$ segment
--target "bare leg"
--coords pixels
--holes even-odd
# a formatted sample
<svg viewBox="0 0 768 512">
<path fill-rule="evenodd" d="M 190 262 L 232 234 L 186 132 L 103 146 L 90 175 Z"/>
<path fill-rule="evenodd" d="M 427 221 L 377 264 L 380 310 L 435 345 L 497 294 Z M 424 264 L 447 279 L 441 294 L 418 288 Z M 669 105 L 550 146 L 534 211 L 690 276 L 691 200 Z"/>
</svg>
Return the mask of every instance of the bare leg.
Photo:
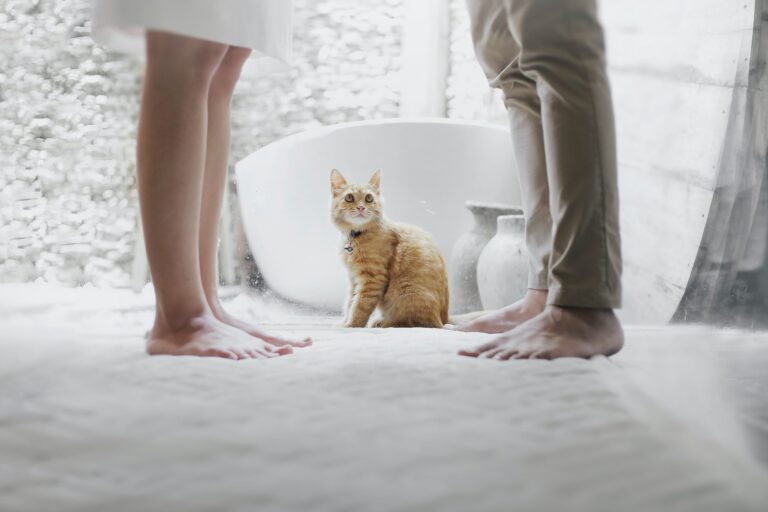
<svg viewBox="0 0 768 512">
<path fill-rule="evenodd" d="M 529 289 L 522 299 L 510 305 L 500 309 L 488 312 L 466 323 L 457 326 L 456 330 L 468 332 L 481 332 L 493 334 L 506 332 L 535 317 L 543 311 L 547 301 L 547 290 Z"/>
<path fill-rule="evenodd" d="M 251 52 L 248 48 L 229 47 L 211 80 L 208 96 L 208 123 L 200 225 L 199 242 L 201 278 L 206 300 L 214 316 L 220 321 L 276 346 L 306 346 L 311 343 L 308 338 L 303 341 L 292 341 L 266 334 L 255 326 L 234 317 L 225 311 L 218 297 L 218 281 L 217 248 L 220 215 L 224 191 L 226 185 L 230 143 L 230 109 L 232 96 L 243 66 Z"/>
<path fill-rule="evenodd" d="M 273 357 L 278 351 L 269 345 L 217 320 L 206 302 L 200 275 L 198 239 L 207 117 L 207 96 L 211 78 L 226 52 L 228 46 L 170 34 L 151 31 L 147 34 L 147 66 L 139 124 L 138 145 L 138 180 L 142 219 L 150 268 L 154 283 L 157 303 L 155 322 L 147 340 L 147 351 L 151 354 L 214 356 L 235 359 Z"/>
</svg>

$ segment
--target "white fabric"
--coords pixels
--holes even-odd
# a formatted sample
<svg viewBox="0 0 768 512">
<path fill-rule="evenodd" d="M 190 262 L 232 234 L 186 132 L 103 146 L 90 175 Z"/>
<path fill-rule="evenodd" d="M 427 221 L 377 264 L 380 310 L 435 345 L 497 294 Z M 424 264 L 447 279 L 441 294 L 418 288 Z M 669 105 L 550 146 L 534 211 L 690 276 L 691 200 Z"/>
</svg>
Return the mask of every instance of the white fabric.
<svg viewBox="0 0 768 512">
<path fill-rule="evenodd" d="M 254 53 L 253 59 L 258 61 L 257 68 L 262 73 L 286 69 L 290 59 L 292 28 L 292 0 L 95 0 L 93 18 L 92 37 L 99 43 L 111 49 L 141 56 L 144 52 L 144 33 L 147 28 L 253 49 Z"/>
</svg>

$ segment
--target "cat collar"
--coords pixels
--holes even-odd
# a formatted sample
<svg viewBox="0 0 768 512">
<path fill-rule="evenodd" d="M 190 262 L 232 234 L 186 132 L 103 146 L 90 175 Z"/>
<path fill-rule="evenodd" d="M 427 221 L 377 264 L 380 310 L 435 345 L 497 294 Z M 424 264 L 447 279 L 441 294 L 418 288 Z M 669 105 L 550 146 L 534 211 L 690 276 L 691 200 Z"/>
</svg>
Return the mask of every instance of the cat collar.
<svg viewBox="0 0 768 512">
<path fill-rule="evenodd" d="M 344 250 L 350 253 L 353 251 L 352 240 L 359 237 L 364 232 L 360 231 L 352 230 L 350 232 L 349 238 L 349 242 L 344 246 Z"/>
</svg>

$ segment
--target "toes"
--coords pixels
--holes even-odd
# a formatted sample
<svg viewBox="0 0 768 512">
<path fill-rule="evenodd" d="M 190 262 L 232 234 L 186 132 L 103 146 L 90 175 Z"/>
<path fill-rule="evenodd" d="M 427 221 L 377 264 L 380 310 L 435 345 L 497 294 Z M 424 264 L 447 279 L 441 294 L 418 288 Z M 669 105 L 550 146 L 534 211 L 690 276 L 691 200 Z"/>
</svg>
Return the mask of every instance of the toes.
<svg viewBox="0 0 768 512">
<path fill-rule="evenodd" d="M 482 353 L 498 349 L 504 342 L 504 341 L 498 339 L 494 339 L 494 340 L 479 346 L 475 349 L 478 353 Z"/>
<path fill-rule="evenodd" d="M 470 357 L 477 357 L 486 352 L 497 349 L 500 342 L 497 340 L 492 341 L 474 348 L 475 349 L 464 349 L 459 351 L 459 355 L 462 355 Z"/>
<path fill-rule="evenodd" d="M 253 326 L 249 326 L 245 327 L 241 325 L 235 326 L 252 336 L 260 339 L 274 346 L 282 346 L 305 347 L 312 344 L 311 338 L 307 337 L 300 341 L 281 338 L 270 335 L 259 329 Z"/>
<path fill-rule="evenodd" d="M 511 330 L 517 326 L 509 322 L 486 320 L 478 320 L 457 326 L 455 330 L 466 332 L 480 332 L 488 334 L 501 334 Z"/>
<path fill-rule="evenodd" d="M 502 360 L 504 361 L 508 360 L 518 354 L 518 350 L 516 349 L 507 349 L 509 350 L 504 350 L 504 351 L 497 354 L 494 358 L 498 360 Z"/>
<path fill-rule="evenodd" d="M 494 348 L 496 349 L 489 350 L 483 353 L 480 357 L 485 358 L 491 359 L 495 357 L 496 355 L 501 353 L 505 351 L 505 349 L 503 348 Z"/>
<path fill-rule="evenodd" d="M 202 353 L 203 356 L 210 357 L 218 357 L 222 358 L 235 360 L 239 359 L 238 355 L 232 351 L 218 348 L 210 348 Z"/>
<path fill-rule="evenodd" d="M 465 332 L 483 332 L 483 324 L 479 322 L 469 322 L 467 323 L 461 324 L 455 327 L 455 330 Z"/>
<path fill-rule="evenodd" d="M 256 359 L 263 359 L 271 356 L 265 352 L 259 349 L 255 348 L 248 348 L 244 350 L 249 356 L 249 358 Z"/>
<path fill-rule="evenodd" d="M 266 343 L 263 350 L 268 353 L 273 357 L 291 354 L 293 353 L 293 345 L 287 345 L 277 346 L 270 343 Z"/>
<path fill-rule="evenodd" d="M 301 348 L 306 347 L 312 344 L 312 340 L 308 337 L 300 341 L 287 340 L 270 336 L 266 336 L 262 338 L 268 343 L 276 347 L 294 347 Z"/>
<path fill-rule="evenodd" d="M 556 350 L 542 350 L 534 352 L 530 355 L 530 359 L 538 359 L 551 360 L 560 357 Z"/>
<path fill-rule="evenodd" d="M 233 348 L 230 352 L 234 353 L 238 360 L 249 359 L 253 357 L 249 354 L 247 349 L 237 348 Z"/>
<path fill-rule="evenodd" d="M 272 347 L 271 350 L 272 354 L 282 356 L 286 355 L 291 354 L 293 353 L 293 349 L 291 345 L 283 345 L 285 346 Z"/>
<path fill-rule="evenodd" d="M 532 352 L 528 351 L 519 351 L 517 352 L 511 356 L 511 358 L 516 359 L 521 359 L 519 360 L 532 358 L 533 354 Z"/>
</svg>

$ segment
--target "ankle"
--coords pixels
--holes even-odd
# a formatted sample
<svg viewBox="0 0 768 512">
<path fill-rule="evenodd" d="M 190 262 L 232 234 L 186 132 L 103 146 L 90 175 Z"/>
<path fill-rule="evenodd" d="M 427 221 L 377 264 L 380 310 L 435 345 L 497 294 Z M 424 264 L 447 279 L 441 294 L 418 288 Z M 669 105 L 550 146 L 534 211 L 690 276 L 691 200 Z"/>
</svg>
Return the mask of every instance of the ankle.
<svg viewBox="0 0 768 512">
<path fill-rule="evenodd" d="M 546 303 L 548 295 L 548 290 L 528 289 L 523 299 L 523 303 L 525 307 L 530 309 L 539 311 L 539 312 L 543 311 L 546 306 Z"/>
<path fill-rule="evenodd" d="M 614 310 L 609 308 L 586 308 L 566 306 L 551 305 L 547 305 L 545 311 L 549 312 L 554 316 L 558 318 L 567 317 L 578 319 L 594 324 L 619 324 L 618 318 L 615 314 Z"/>
<path fill-rule="evenodd" d="M 196 310 L 177 312 L 173 314 L 168 314 L 164 312 L 157 314 L 154 325 L 152 329 L 152 334 L 155 335 L 163 334 L 191 329 L 196 330 L 211 322 L 218 320 L 209 307 L 204 307 Z"/>
<path fill-rule="evenodd" d="M 217 297 L 207 299 L 209 308 L 213 316 L 218 320 L 223 321 L 227 317 L 227 313 L 223 306 Z"/>
</svg>

